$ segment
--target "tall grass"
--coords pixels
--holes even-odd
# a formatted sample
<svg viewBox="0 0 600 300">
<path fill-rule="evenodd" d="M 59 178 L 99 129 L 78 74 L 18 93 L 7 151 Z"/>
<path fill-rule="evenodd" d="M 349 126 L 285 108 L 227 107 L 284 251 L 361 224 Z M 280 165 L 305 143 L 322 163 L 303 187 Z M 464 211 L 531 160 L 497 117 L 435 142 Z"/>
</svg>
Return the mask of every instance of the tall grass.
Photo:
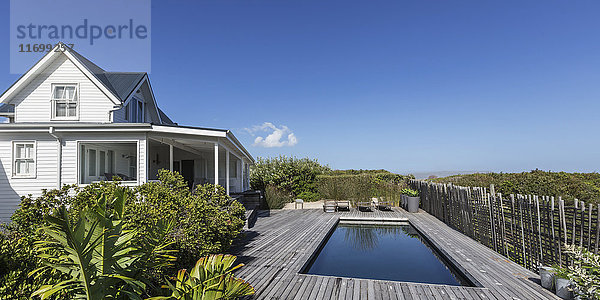
<svg viewBox="0 0 600 300">
<path fill-rule="evenodd" d="M 291 195 L 284 189 L 271 185 L 267 185 L 265 189 L 265 198 L 267 205 L 269 209 L 280 209 L 284 207 L 286 203 L 293 201 Z"/>
<path fill-rule="evenodd" d="M 343 200 L 349 200 L 353 203 L 361 201 L 370 201 L 372 197 L 382 198 L 387 201 L 390 201 L 397 205 L 400 200 L 400 189 L 407 187 L 407 180 L 387 179 L 389 178 L 382 179 L 372 174 L 346 175 L 321 175 L 317 177 L 317 188 L 319 193 L 324 199 Z"/>
</svg>

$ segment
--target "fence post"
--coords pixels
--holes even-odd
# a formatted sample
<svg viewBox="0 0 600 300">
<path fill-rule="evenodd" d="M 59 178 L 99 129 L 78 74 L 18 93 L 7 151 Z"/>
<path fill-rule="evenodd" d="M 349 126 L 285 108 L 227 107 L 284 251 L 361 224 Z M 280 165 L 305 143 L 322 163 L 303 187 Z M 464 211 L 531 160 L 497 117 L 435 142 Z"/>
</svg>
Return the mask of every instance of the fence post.
<svg viewBox="0 0 600 300">
<path fill-rule="evenodd" d="M 595 249 L 594 253 L 598 255 L 598 251 L 600 239 L 600 202 L 597 206 L 597 214 L 596 212 L 597 218 L 596 217 L 597 223 L 596 234 L 595 243 Z"/>
<path fill-rule="evenodd" d="M 592 237 L 591 233 L 592 221 L 592 216 L 593 206 L 590 202 L 589 204 L 588 215 L 588 234 L 587 232 L 588 239 L 588 243 L 586 248 L 590 251 L 591 251 L 591 243 Z"/>
<path fill-rule="evenodd" d="M 576 220 L 578 205 L 579 202 L 578 199 L 575 199 L 575 206 L 573 210 L 573 219 L 572 226 L 573 224 L 572 231 L 572 239 L 571 244 L 576 244 Z"/>
<path fill-rule="evenodd" d="M 515 225 L 515 198 L 514 194 L 510 194 L 511 204 L 511 209 L 512 207 L 511 216 L 511 234 L 513 253 L 513 257 L 516 257 L 517 251 L 516 252 L 517 243 L 515 235 L 516 226 Z"/>
<path fill-rule="evenodd" d="M 552 237 L 551 243 L 552 251 L 551 250 L 553 260 L 551 261 L 556 262 L 555 253 L 558 252 L 556 248 L 556 240 L 554 222 L 554 196 L 551 196 L 551 204 L 549 214 L 550 212 L 550 216 L 549 220 L 551 225 Z M 560 254 L 559 252 L 559 264 L 561 263 Z"/>
<path fill-rule="evenodd" d="M 544 264 L 544 256 L 542 248 L 542 226 L 540 218 L 540 201 L 537 196 L 536 198 L 535 196 L 535 205 L 537 209 L 538 221 L 538 239 L 540 242 L 540 248 L 538 249 L 540 252 L 540 264 Z"/>
<path fill-rule="evenodd" d="M 584 238 L 583 233 L 584 233 L 585 215 L 585 202 L 582 201 L 581 204 L 581 217 L 580 236 L 580 247 L 583 247 L 583 242 Z"/>
</svg>

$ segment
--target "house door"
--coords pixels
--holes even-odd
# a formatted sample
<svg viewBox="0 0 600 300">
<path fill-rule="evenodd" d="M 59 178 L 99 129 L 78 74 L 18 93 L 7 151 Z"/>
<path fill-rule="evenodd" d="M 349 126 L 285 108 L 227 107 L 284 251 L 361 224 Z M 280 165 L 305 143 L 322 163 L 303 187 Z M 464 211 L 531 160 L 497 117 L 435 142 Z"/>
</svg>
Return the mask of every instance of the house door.
<svg viewBox="0 0 600 300">
<path fill-rule="evenodd" d="M 89 183 L 101 180 L 112 180 L 112 174 L 114 171 L 114 151 L 96 147 L 84 146 L 82 144 L 81 149 L 82 153 L 84 153 L 81 159 L 82 173 L 82 183 Z"/>
<path fill-rule="evenodd" d="M 194 180 L 195 176 L 194 171 L 194 160 L 182 160 L 180 165 L 182 178 L 183 177 L 186 181 L 187 183 L 190 188 L 193 188 Z"/>
<path fill-rule="evenodd" d="M 98 172 L 99 163 L 98 165 L 98 149 L 86 147 L 85 152 L 85 181 L 83 182 L 92 183 L 90 182 L 101 180 Z"/>
</svg>

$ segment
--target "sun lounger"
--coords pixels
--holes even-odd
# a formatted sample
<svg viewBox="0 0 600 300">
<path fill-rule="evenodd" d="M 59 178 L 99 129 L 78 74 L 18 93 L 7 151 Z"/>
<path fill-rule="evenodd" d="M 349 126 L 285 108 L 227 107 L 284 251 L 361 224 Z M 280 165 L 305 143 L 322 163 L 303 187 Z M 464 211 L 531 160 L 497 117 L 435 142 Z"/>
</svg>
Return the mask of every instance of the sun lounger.
<svg viewBox="0 0 600 300">
<path fill-rule="evenodd" d="M 336 201 L 332 200 L 324 200 L 323 208 L 324 212 L 336 212 L 337 210 L 337 208 Z"/>
<path fill-rule="evenodd" d="M 350 210 L 350 201 L 348 200 L 336 200 L 336 206 L 338 211 L 341 210 Z"/>
<path fill-rule="evenodd" d="M 394 204 L 390 201 L 387 201 L 383 199 L 382 199 L 378 201 L 378 203 L 377 207 L 381 210 L 391 210 L 393 205 Z"/>
<path fill-rule="evenodd" d="M 372 210 L 372 202 L 370 201 L 359 201 L 358 203 L 357 201 L 357 206 L 358 210 Z"/>
</svg>

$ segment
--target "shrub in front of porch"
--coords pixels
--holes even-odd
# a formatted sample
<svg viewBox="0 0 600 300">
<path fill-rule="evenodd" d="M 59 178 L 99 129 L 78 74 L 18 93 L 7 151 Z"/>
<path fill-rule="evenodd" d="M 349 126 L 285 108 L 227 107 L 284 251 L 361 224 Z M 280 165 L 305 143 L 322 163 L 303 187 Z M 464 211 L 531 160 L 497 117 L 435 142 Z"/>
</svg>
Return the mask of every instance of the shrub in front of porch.
<svg viewBox="0 0 600 300">
<path fill-rule="evenodd" d="M 19 209 L 13 214 L 11 223 L 0 230 L 0 299 L 29 299 L 30 295 L 43 284 L 55 284 L 64 277 L 60 274 L 51 271 L 38 277 L 28 277 L 27 274 L 42 265 L 33 248 L 34 243 L 47 237 L 37 229 L 47 225 L 45 218 L 55 207 L 66 206 L 70 220 L 75 221 L 81 211 L 92 206 L 100 195 L 104 194 L 111 199 L 117 189 L 121 189 L 129 196 L 125 206 L 125 219 L 130 229 L 141 231 L 136 237 L 135 242 L 141 250 L 146 248 L 147 238 L 153 235 L 157 223 L 173 221 L 174 225 L 168 236 L 174 243 L 170 248 L 177 251 L 177 263 L 169 268 L 156 268 L 142 272 L 146 278 L 157 283 L 164 283 L 164 275 L 171 275 L 175 270 L 188 267 L 204 255 L 224 252 L 244 226 L 244 207 L 228 196 L 221 186 L 207 185 L 199 187 L 192 194 L 180 174 L 162 171 L 160 182 L 145 184 L 137 188 L 120 187 L 118 182 L 104 182 L 91 184 L 83 188 L 67 186 L 60 190 L 44 191 L 40 197 L 23 197 Z"/>
<path fill-rule="evenodd" d="M 175 269 L 185 268 L 195 263 L 199 258 L 208 254 L 224 253 L 244 226 L 245 208 L 238 202 L 229 197 L 223 187 L 210 184 L 197 186 L 193 193 L 189 189 L 182 176 L 175 172 L 160 170 L 159 175 L 159 182 L 152 182 L 146 183 L 136 188 L 136 193 L 140 197 L 127 205 L 128 211 L 128 222 L 143 234 L 144 230 L 152 227 L 154 222 L 165 219 L 176 221 L 171 234 L 177 253 L 178 260 L 175 264 Z"/>
</svg>

